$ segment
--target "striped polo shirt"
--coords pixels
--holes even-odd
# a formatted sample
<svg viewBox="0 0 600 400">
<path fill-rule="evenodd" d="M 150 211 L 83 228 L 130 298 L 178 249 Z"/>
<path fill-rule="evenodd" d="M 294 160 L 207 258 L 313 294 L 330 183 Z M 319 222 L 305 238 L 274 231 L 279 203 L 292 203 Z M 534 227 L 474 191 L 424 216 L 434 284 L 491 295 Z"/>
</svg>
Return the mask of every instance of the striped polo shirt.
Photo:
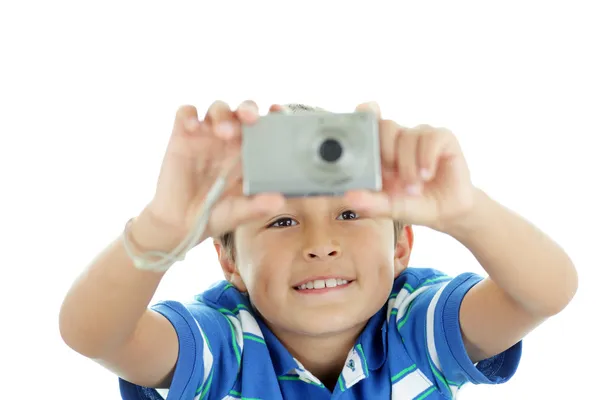
<svg viewBox="0 0 600 400">
<path fill-rule="evenodd" d="M 166 317 L 174 326 L 179 339 L 179 355 L 170 390 L 158 390 L 137 386 L 119 378 L 122 398 L 126 400 L 157 400 L 242 399 L 251 400 L 389 399 L 452 399 L 464 383 L 497 384 L 505 382 L 513 376 L 520 361 L 522 341 L 500 354 L 475 365 L 469 359 L 462 340 L 459 322 L 459 308 L 466 292 L 483 278 L 474 274 L 465 273 L 453 278 L 433 269 L 408 268 L 396 278 L 387 304 L 372 317 L 348 354 L 345 365 L 332 392 L 296 360 L 260 318 L 255 314 L 247 296 L 225 281 L 216 284 L 189 303 L 165 301 L 151 307 Z"/>
</svg>

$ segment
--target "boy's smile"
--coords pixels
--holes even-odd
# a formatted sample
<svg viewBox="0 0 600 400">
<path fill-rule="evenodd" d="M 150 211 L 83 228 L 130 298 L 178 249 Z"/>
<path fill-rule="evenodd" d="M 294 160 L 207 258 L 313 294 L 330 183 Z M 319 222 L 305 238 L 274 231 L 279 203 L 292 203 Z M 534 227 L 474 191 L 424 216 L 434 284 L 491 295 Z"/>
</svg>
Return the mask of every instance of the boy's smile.
<svg viewBox="0 0 600 400">
<path fill-rule="evenodd" d="M 303 284 L 294 285 L 295 289 L 303 293 L 325 293 L 328 289 L 332 290 L 338 288 L 338 289 L 346 287 L 355 280 L 351 279 L 338 277 L 329 277 L 325 276 L 323 277 L 319 277 L 311 278 L 301 283 Z"/>
<path fill-rule="evenodd" d="M 313 279 L 310 280 L 299 288 L 295 287 L 295 291 L 298 295 L 301 301 L 306 302 L 307 305 L 331 302 L 338 300 L 342 300 L 351 301 L 351 298 L 354 288 L 354 280 L 350 280 L 339 278 L 330 278 L 325 277 L 321 278 Z"/>
</svg>

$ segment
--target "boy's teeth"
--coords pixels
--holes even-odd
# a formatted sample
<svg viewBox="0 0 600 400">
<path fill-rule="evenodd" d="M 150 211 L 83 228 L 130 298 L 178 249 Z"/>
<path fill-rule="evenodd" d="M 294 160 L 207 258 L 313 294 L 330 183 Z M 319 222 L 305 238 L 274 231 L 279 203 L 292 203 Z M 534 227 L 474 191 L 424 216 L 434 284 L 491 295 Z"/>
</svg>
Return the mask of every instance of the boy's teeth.
<svg viewBox="0 0 600 400">
<path fill-rule="evenodd" d="M 325 282 L 325 283 L 328 288 L 335 287 L 337 286 L 337 280 L 334 278 L 330 279 L 327 279 Z"/>
<path fill-rule="evenodd" d="M 335 287 L 339 285 L 343 285 L 348 283 L 348 281 L 343 279 L 330 278 L 326 280 L 316 280 L 305 283 L 297 288 L 301 290 L 308 289 L 322 289 L 326 287 L 331 288 Z"/>
</svg>

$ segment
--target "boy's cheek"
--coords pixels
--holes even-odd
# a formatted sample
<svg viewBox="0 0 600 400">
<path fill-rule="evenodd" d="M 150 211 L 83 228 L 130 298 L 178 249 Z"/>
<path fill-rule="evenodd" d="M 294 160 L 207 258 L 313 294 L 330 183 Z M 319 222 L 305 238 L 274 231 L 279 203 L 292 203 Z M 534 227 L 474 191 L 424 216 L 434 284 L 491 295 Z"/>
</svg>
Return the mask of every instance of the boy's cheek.
<svg viewBox="0 0 600 400">
<path fill-rule="evenodd" d="M 272 295 L 290 285 L 290 276 L 289 272 L 291 262 L 283 255 L 278 256 L 262 250 L 262 252 L 253 254 L 252 257 L 246 257 L 246 261 L 240 269 L 240 273 L 250 292 L 254 292 L 258 295 L 268 294 Z"/>
</svg>

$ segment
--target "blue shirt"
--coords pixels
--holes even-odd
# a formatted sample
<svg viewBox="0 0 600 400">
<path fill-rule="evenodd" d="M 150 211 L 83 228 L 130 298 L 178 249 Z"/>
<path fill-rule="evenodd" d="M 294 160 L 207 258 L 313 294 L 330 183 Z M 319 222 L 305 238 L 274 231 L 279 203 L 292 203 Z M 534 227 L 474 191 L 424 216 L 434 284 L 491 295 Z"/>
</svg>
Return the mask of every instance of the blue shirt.
<svg viewBox="0 0 600 400">
<path fill-rule="evenodd" d="M 264 323 L 253 311 L 248 297 L 226 282 L 217 283 L 189 304 L 170 301 L 154 304 L 153 309 L 165 316 L 175 327 L 179 340 L 179 355 L 170 390 L 162 391 L 141 387 L 119 379 L 122 398 L 127 400 L 190 399 L 314 400 L 327 399 L 452 399 L 462 385 L 469 382 L 476 384 L 497 384 L 505 382 L 513 376 L 520 361 L 522 345 L 521 341 L 504 352 L 474 365 L 467 355 L 461 335 L 459 320 L 459 308 L 466 292 L 483 278 L 474 274 L 465 273 L 453 278 L 433 269 L 408 268 L 396 278 L 387 304 L 370 319 L 348 356 L 333 393 L 296 360 Z"/>
</svg>

